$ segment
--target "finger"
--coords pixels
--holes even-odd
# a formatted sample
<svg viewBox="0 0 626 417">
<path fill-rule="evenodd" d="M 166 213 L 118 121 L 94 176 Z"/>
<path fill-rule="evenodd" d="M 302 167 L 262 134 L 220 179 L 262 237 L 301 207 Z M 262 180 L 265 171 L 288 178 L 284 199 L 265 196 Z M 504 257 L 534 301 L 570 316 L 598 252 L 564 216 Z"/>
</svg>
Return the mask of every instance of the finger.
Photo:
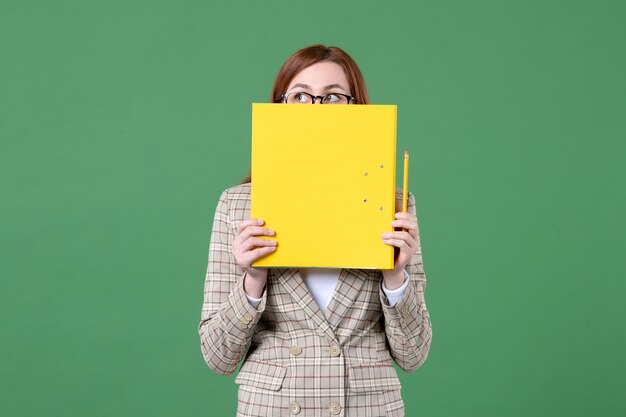
<svg viewBox="0 0 626 417">
<path fill-rule="evenodd" d="M 404 249 L 409 249 L 411 248 L 407 241 L 402 239 L 390 238 L 386 239 L 382 239 L 385 244 L 393 246 L 398 248 L 402 251 Z"/>
<path fill-rule="evenodd" d="M 241 257 L 239 261 L 240 266 L 244 265 L 245 266 L 249 266 L 257 260 L 264 256 L 265 256 L 275 251 L 277 249 L 276 245 L 271 247 L 260 247 L 250 251 L 246 252 L 246 255 Z"/>
<path fill-rule="evenodd" d="M 411 237 L 415 240 L 418 238 L 417 225 L 416 223 L 402 223 L 405 221 L 394 221 L 393 223 L 392 221 L 392 226 L 397 229 L 400 229 L 409 233 Z"/>
<path fill-rule="evenodd" d="M 395 231 L 393 232 L 386 232 L 381 234 L 381 236 L 384 240 L 388 239 L 401 240 L 405 241 L 408 244 L 412 246 L 415 242 L 415 240 L 408 231 Z"/>
<path fill-rule="evenodd" d="M 239 253 L 244 253 L 250 251 L 256 247 L 262 247 L 277 246 L 277 242 L 275 240 L 251 237 L 238 246 L 237 245 L 236 251 Z"/>
<path fill-rule="evenodd" d="M 393 227 L 402 228 L 409 230 L 416 230 L 417 228 L 417 222 L 410 219 L 399 219 L 392 221 L 392 223 L 391 223 Z"/>
<path fill-rule="evenodd" d="M 239 233 L 244 229 L 247 227 L 252 226 L 260 226 L 264 224 L 264 220 L 260 219 L 252 218 L 251 219 L 247 219 L 243 220 L 238 224 L 237 231 Z"/>
<path fill-rule="evenodd" d="M 403 219 L 414 220 L 416 223 L 417 221 L 417 217 L 413 214 L 406 212 L 396 212 L 395 215 L 395 219 L 399 220 Z"/>
<path fill-rule="evenodd" d="M 242 242 L 250 237 L 257 236 L 274 236 L 275 234 L 274 230 L 258 226 L 248 226 L 236 235 L 235 240 Z"/>
</svg>

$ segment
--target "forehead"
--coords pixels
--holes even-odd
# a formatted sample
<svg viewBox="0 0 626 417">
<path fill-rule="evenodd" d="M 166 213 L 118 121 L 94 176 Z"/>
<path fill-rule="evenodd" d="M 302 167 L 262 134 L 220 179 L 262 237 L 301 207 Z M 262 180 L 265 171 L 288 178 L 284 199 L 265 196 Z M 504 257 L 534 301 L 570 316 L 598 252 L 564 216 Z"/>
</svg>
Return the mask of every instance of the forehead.
<svg viewBox="0 0 626 417">
<path fill-rule="evenodd" d="M 327 61 L 323 61 L 314 64 L 306 68 L 294 76 L 289 85 L 289 89 L 296 84 L 302 84 L 310 86 L 312 88 L 323 88 L 328 85 L 337 84 L 344 88 L 346 90 L 348 90 L 348 81 L 345 73 L 342 67 L 338 63 Z"/>
</svg>

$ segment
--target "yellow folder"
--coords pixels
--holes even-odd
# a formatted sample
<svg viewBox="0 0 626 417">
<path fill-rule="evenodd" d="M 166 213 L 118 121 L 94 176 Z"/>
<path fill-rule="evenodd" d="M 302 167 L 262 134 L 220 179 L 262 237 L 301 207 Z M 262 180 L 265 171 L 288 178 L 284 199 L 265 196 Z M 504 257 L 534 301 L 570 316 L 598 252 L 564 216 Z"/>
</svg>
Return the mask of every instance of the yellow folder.
<svg viewBox="0 0 626 417">
<path fill-rule="evenodd" d="M 394 230 L 391 225 L 395 212 L 396 156 L 396 121 L 397 107 L 393 105 L 331 105 L 255 104 L 252 109 L 252 186 L 251 217 L 265 219 L 266 226 L 275 230 L 278 246 L 275 252 L 257 261 L 253 266 L 274 267 L 330 267 L 372 269 L 392 269 L 394 262 L 393 247 L 383 244 L 381 233 Z"/>
</svg>

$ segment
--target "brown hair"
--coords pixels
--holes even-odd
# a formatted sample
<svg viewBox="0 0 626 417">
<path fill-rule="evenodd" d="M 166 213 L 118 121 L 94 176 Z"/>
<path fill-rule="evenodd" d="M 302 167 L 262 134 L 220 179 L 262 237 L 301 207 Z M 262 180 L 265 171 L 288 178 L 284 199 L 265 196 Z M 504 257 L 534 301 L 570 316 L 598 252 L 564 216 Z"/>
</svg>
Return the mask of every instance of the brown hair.
<svg viewBox="0 0 626 417">
<path fill-rule="evenodd" d="M 278 103 L 282 102 L 282 96 L 293 79 L 296 75 L 306 68 L 319 62 L 328 61 L 339 64 L 343 69 L 349 84 L 349 88 L 352 95 L 356 100 L 356 104 L 370 104 L 370 101 L 365 82 L 361 72 L 355 61 L 344 51 L 338 47 L 316 44 L 301 49 L 289 56 L 280 69 L 275 79 L 271 92 L 270 101 L 274 103 Z M 241 183 L 247 183 L 251 182 L 251 175 L 250 175 Z"/>
<path fill-rule="evenodd" d="M 280 103 L 282 100 L 282 95 L 287 89 L 290 83 L 296 75 L 306 68 L 319 62 L 326 61 L 337 63 L 342 67 L 347 77 L 351 93 L 356 99 L 356 104 L 370 104 L 370 101 L 364 79 L 360 70 L 355 61 L 344 51 L 337 47 L 318 44 L 300 49 L 291 55 L 284 63 L 280 69 L 275 79 L 270 98 L 271 103 Z"/>
</svg>

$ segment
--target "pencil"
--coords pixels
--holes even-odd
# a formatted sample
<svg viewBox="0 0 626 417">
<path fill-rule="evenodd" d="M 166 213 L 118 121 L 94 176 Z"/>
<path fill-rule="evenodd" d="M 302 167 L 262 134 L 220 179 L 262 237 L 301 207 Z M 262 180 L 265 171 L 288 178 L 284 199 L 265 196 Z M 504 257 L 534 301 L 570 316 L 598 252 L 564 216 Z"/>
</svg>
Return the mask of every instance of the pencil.
<svg viewBox="0 0 626 417">
<path fill-rule="evenodd" d="M 408 151 L 405 150 L 404 155 L 404 171 L 403 186 L 402 209 L 403 212 L 407 212 L 408 206 L 408 171 L 409 155 Z"/>
</svg>

